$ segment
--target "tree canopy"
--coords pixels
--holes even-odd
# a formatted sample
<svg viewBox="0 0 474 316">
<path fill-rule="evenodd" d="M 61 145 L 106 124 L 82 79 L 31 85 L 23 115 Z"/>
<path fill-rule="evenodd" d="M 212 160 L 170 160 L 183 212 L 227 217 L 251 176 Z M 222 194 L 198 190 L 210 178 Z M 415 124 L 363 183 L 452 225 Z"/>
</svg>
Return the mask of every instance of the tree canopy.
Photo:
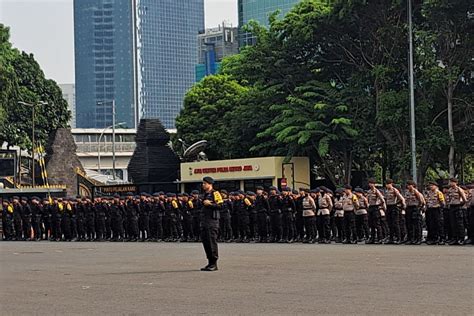
<svg viewBox="0 0 474 316">
<path fill-rule="evenodd" d="M 252 21 L 245 28 L 257 37 L 257 44 L 243 48 L 239 54 L 226 58 L 221 65 L 221 74 L 205 78 L 190 90 L 177 123 L 178 135 L 191 138 L 193 133 L 208 140 L 213 147 L 211 158 L 233 158 L 270 155 L 308 155 L 315 166 L 316 175 L 328 179 L 336 185 L 350 182 L 352 173 L 357 170 L 382 181 L 389 177 L 399 180 L 407 180 L 410 174 L 410 152 L 407 1 L 385 0 L 373 3 L 365 0 L 343 1 L 303 0 L 282 19 L 277 19 L 277 14 L 270 15 L 268 29 Z M 472 80 L 474 44 L 471 31 L 474 21 L 468 14 L 474 10 L 468 0 L 421 0 L 415 2 L 413 10 L 414 37 L 416 129 L 418 177 L 422 183 L 426 178 L 434 178 L 463 175 L 466 181 L 474 178 L 469 165 L 474 153 L 474 132 Z M 213 132 L 202 125 L 203 116 L 209 115 L 198 110 L 209 108 L 220 114 L 212 117 Z M 224 80 L 226 88 L 237 85 L 239 89 L 229 89 L 227 95 L 223 84 L 213 85 L 214 80 Z"/>
<path fill-rule="evenodd" d="M 46 101 L 48 105 L 39 105 L 35 107 L 35 138 L 40 143 L 44 145 L 49 134 L 58 128 L 67 126 L 71 115 L 66 102 L 63 98 L 59 86 L 52 80 L 46 79 L 42 70 L 32 55 L 13 48 L 9 40 L 9 28 L 0 23 L 0 143 L 7 142 L 9 146 L 17 145 L 24 149 L 31 149 L 32 123 L 32 108 L 17 104 L 21 101 L 32 104 L 37 104 L 41 101 Z"/>
</svg>

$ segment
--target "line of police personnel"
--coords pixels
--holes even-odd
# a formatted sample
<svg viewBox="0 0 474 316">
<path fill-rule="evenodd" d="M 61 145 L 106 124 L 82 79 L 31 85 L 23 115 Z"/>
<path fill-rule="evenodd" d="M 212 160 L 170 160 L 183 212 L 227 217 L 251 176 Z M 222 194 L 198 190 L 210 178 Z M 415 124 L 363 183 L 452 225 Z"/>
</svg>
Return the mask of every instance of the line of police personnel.
<svg viewBox="0 0 474 316">
<path fill-rule="evenodd" d="M 424 192 L 420 192 L 412 181 L 408 181 L 403 192 L 394 185 L 392 180 L 388 180 L 383 191 L 375 187 L 375 180 L 369 179 L 369 190 L 354 189 L 349 185 L 334 192 L 323 186 L 313 190 L 301 189 L 297 191 L 286 188 L 280 192 L 273 186 L 266 193 L 262 187 L 257 187 L 256 192 L 232 192 L 220 191 L 224 201 L 220 211 L 219 240 L 227 242 L 280 242 L 329 243 L 333 242 L 355 243 L 420 244 L 423 240 L 428 244 L 448 244 L 453 245 L 472 244 L 474 239 L 474 184 L 467 187 L 458 186 L 456 179 L 450 179 L 449 184 L 440 191 L 436 182 L 430 182 Z M 3 200 L 2 220 L 4 240 L 100 241 L 200 241 L 200 215 L 202 204 L 202 195 L 196 190 L 190 194 L 158 193 L 151 195 L 142 192 L 138 197 L 129 192 L 125 197 L 97 198 L 92 201 L 88 198 L 54 198 L 50 204 L 50 199 L 12 197 L 11 201 Z M 426 240 L 422 238 L 423 218 L 427 229 Z"/>
</svg>

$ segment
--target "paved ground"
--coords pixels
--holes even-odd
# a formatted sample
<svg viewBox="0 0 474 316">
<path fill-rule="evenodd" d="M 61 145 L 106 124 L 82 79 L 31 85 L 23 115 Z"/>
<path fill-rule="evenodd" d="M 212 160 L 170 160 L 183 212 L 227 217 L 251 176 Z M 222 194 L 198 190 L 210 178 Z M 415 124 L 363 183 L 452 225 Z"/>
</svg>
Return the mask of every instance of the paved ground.
<svg viewBox="0 0 474 316">
<path fill-rule="evenodd" d="M 200 272 L 199 268 L 204 264 L 201 244 L 137 243 L 52 243 L 0 242 L 0 315 L 137 314 L 173 314 L 177 315 L 200 314 L 232 315 L 239 314 L 293 315 L 298 314 L 417 314 L 474 315 L 474 247 L 419 246 L 264 244 L 220 244 L 221 258 L 219 272 Z"/>
</svg>

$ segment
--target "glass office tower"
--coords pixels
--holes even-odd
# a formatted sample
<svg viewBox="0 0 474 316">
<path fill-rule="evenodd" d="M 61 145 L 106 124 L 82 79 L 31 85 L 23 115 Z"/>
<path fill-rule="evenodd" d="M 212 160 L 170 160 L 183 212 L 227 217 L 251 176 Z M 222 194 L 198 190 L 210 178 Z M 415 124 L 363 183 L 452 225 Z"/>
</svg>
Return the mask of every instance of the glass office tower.
<svg viewBox="0 0 474 316">
<path fill-rule="evenodd" d="M 128 127 L 135 127 L 138 118 L 160 118 L 166 128 L 174 128 L 174 121 L 182 106 L 185 93 L 195 81 L 195 66 L 198 60 L 196 36 L 204 27 L 204 0 L 74 0 L 75 50 L 76 78 L 76 108 L 78 128 L 102 128 L 112 125 L 112 100 L 115 100 L 116 112 L 116 122 L 125 122 Z"/>
<path fill-rule="evenodd" d="M 240 28 L 251 20 L 254 20 L 267 27 L 269 15 L 280 9 L 280 13 L 279 17 L 281 18 L 292 9 L 294 5 L 301 0 L 238 0 L 238 10 L 239 26 Z M 251 45 L 255 43 L 255 38 L 251 34 L 240 31 L 239 38 L 240 47 L 241 46 Z"/>
<path fill-rule="evenodd" d="M 116 122 L 124 122 L 129 127 L 134 128 L 134 87 L 133 38 L 132 1 L 126 0 L 74 0 L 75 75 L 76 79 L 76 127 L 81 128 L 104 128 L 112 125 L 112 100 L 115 100 L 116 114 Z"/>
<path fill-rule="evenodd" d="M 197 36 L 200 31 L 204 30 L 204 0 L 138 0 L 137 21 L 138 64 L 139 68 L 138 78 L 139 88 L 139 111 L 143 118 L 160 118 L 165 128 L 174 128 L 175 119 L 182 107 L 185 94 L 195 82 L 195 66 L 198 61 Z"/>
</svg>

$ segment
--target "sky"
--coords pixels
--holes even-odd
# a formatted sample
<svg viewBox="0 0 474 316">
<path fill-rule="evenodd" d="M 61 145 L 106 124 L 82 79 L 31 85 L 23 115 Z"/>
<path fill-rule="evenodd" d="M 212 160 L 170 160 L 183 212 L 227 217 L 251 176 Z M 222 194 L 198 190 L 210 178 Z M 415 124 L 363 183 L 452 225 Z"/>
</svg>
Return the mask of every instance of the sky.
<svg viewBox="0 0 474 316">
<path fill-rule="evenodd" d="M 10 27 L 10 40 L 14 47 L 33 54 L 48 78 L 55 80 L 59 84 L 74 83 L 74 42 L 73 19 L 73 0 L 0 0 L 0 22 Z M 237 26 L 237 0 L 205 0 L 205 21 L 206 27 L 214 27 L 225 21 Z"/>
</svg>

